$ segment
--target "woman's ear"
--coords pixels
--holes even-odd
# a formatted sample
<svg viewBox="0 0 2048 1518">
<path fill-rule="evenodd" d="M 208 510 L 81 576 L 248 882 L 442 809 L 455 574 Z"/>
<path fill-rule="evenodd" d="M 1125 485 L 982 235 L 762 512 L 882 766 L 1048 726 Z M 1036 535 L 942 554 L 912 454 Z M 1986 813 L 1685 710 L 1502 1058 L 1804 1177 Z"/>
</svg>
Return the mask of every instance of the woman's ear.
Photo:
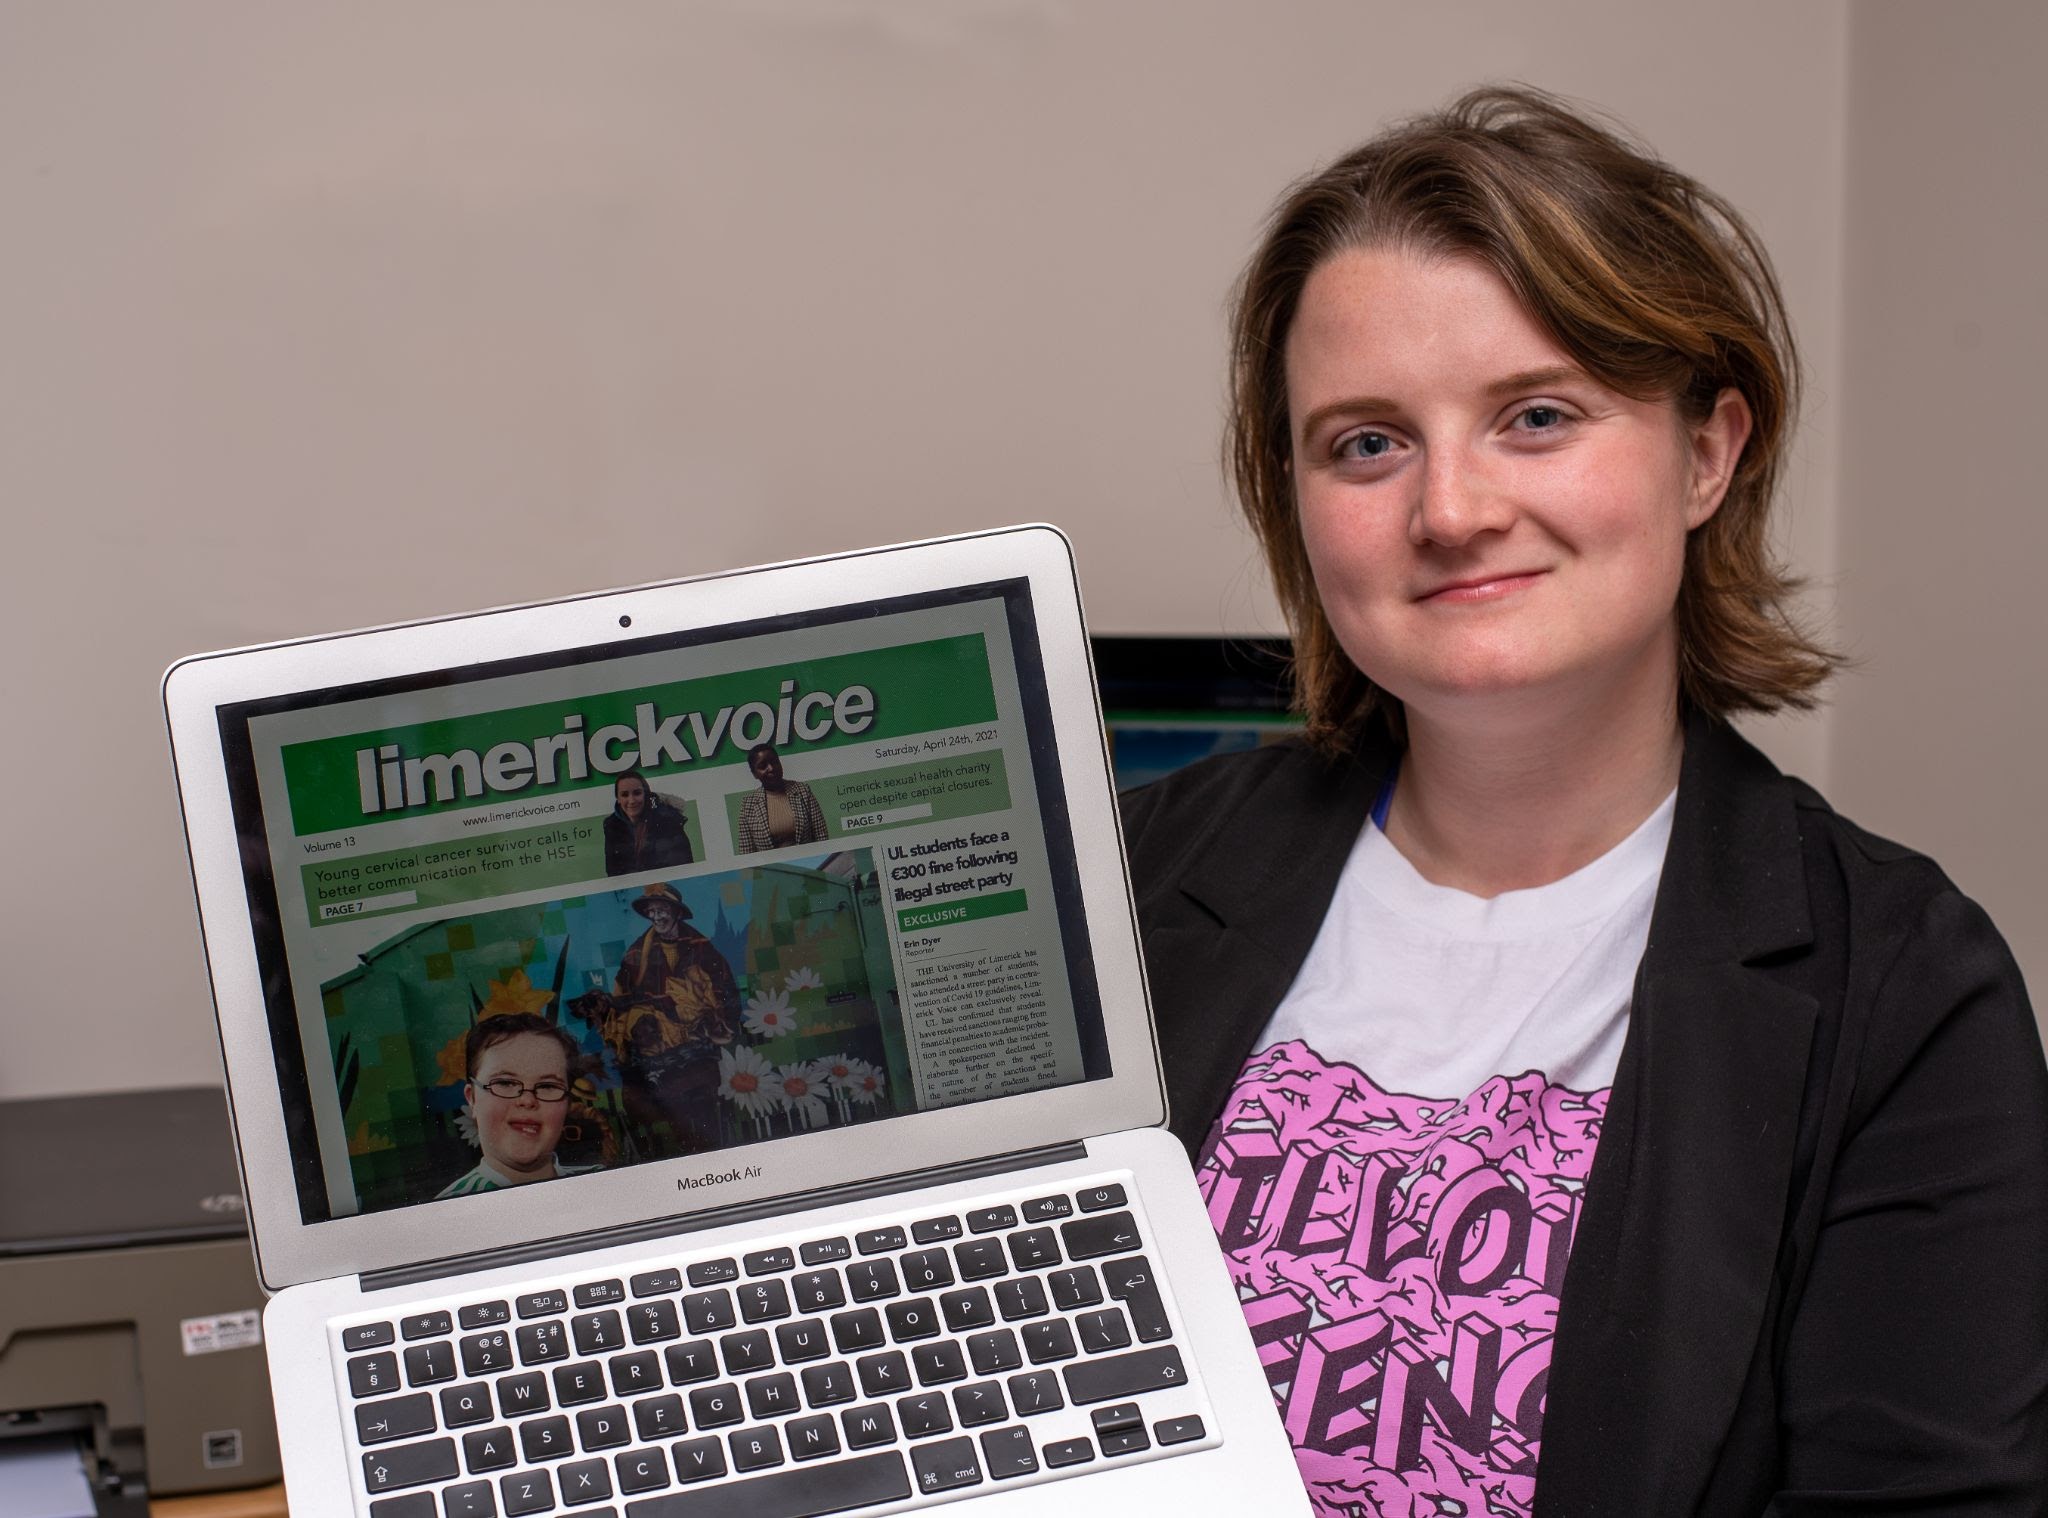
<svg viewBox="0 0 2048 1518">
<path fill-rule="evenodd" d="M 1753 427 L 1753 417 L 1745 397 L 1732 386 L 1721 390 L 1707 419 L 1688 429 L 1691 477 L 1685 524 L 1689 531 L 1709 521 L 1724 499 Z"/>
</svg>

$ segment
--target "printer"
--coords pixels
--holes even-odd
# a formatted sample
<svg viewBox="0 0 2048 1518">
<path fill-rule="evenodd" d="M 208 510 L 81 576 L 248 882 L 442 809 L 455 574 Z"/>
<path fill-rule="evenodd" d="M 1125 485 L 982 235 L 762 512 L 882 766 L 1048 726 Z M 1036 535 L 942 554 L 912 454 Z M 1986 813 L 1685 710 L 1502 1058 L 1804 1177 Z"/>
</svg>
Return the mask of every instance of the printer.
<svg viewBox="0 0 2048 1518">
<path fill-rule="evenodd" d="M 147 1518 L 149 1497 L 273 1483 L 281 1472 L 260 1326 L 263 1295 L 254 1270 L 224 1095 L 218 1088 L 198 1087 L 0 1102 L 0 1489 L 58 1477 L 84 1489 L 98 1518 Z"/>
</svg>

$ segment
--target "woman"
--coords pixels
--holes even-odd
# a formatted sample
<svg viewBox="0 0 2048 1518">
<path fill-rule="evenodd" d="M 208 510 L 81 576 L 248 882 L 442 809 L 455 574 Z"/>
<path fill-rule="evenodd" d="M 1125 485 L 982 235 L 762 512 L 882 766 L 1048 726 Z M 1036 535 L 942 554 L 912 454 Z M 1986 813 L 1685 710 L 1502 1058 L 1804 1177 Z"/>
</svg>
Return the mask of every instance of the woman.
<svg viewBox="0 0 2048 1518">
<path fill-rule="evenodd" d="M 615 806 L 604 822 L 606 875 L 615 876 L 691 864 L 694 858 L 682 809 L 675 802 L 653 791 L 640 771 L 632 768 L 615 777 Z"/>
<path fill-rule="evenodd" d="M 828 831 L 821 804 L 809 786 L 785 778 L 778 750 L 765 741 L 747 751 L 747 765 L 760 787 L 743 800 L 735 823 L 735 846 L 738 853 L 759 852 L 793 845 L 825 841 Z"/>
<path fill-rule="evenodd" d="M 1125 823 L 1177 1129 L 1191 1149 L 1310 1490 L 1327 1513 L 2040 1513 L 2048 1499 L 2048 1071 L 2019 974 L 1989 921 L 1926 860 L 1854 828 L 1734 734 L 1730 715 L 1810 705 L 1834 661 L 1791 623 L 1765 530 L 1793 414 L 1794 356 L 1769 262 L 1736 213 L 1707 190 L 1536 92 L 1489 89 L 1377 138 L 1288 194 L 1246 272 L 1235 309 L 1231 463 L 1292 630 L 1308 741 L 1208 762 L 1130 796 Z"/>
</svg>

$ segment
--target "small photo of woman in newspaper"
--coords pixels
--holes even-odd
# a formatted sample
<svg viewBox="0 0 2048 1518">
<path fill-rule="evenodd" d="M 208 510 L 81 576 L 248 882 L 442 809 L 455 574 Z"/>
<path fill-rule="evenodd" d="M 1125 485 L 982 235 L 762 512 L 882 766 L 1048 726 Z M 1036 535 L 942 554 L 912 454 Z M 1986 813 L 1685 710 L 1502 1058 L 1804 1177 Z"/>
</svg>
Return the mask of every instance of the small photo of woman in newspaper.
<svg viewBox="0 0 2048 1518">
<path fill-rule="evenodd" d="M 827 830 L 823 810 L 814 792 L 802 782 L 785 779 L 780 754 L 774 745 L 764 742 L 747 751 L 748 767 L 761 788 L 743 801 L 736 824 L 735 849 L 742 854 L 826 840 Z"/>
</svg>

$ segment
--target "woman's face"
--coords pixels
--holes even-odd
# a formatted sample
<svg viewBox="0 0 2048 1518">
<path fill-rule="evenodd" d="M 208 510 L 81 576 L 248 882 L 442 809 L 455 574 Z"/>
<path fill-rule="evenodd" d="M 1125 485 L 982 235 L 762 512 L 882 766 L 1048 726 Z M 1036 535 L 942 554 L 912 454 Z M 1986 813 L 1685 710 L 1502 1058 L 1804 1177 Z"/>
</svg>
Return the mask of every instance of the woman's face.
<svg viewBox="0 0 2048 1518">
<path fill-rule="evenodd" d="M 615 788 L 615 798 L 622 814 L 628 821 L 637 821 L 647 805 L 647 789 L 643 781 L 635 777 L 627 777 L 617 781 Z"/>
<path fill-rule="evenodd" d="M 1686 429 L 1669 403 L 1632 401 L 1593 381 L 1539 328 L 1496 274 L 1476 261 L 1380 249 L 1345 251 L 1318 267 L 1307 281 L 1286 349 L 1294 490 L 1319 595 L 1338 639 L 1357 666 L 1417 716 L 1450 718 L 1570 697 L 1609 701 L 1637 691 L 1668 700 L 1676 670 L 1674 614 L 1687 533 L 1715 510 L 1748 430 L 1748 410 L 1731 390 L 1700 429 Z"/>
</svg>

